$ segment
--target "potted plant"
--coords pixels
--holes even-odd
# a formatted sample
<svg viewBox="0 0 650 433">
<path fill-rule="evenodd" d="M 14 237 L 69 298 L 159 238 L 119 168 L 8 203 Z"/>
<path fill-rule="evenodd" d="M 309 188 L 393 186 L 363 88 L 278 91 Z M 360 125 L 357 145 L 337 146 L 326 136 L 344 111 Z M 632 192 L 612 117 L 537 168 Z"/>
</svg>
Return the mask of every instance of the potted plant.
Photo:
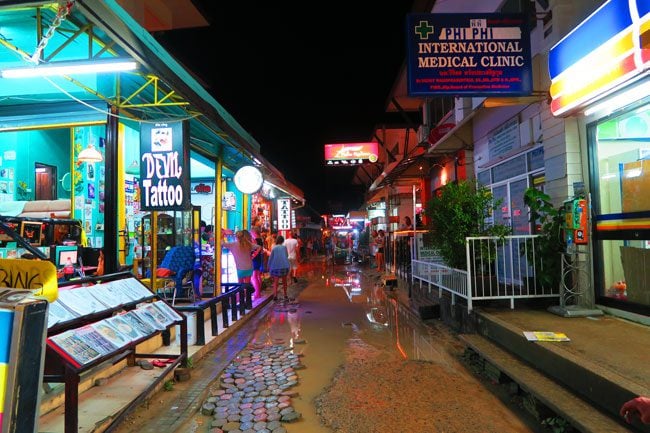
<svg viewBox="0 0 650 433">
<path fill-rule="evenodd" d="M 511 228 L 503 224 L 495 224 L 490 218 L 500 203 L 494 201 L 491 191 L 487 188 L 482 186 L 475 187 L 472 183 L 463 180 L 458 182 L 450 183 L 441 188 L 438 194 L 427 203 L 425 211 L 429 225 L 430 232 L 426 239 L 439 253 L 449 267 L 466 270 L 468 266 L 465 245 L 467 237 L 490 236 L 504 237 L 511 233 Z M 492 257 L 492 262 L 496 255 L 496 251 L 481 251 L 484 257 Z M 480 243 L 481 248 L 494 249 L 494 243 Z M 484 261 L 483 265 L 488 266 L 492 264 Z M 487 272 L 485 268 L 475 272 Z"/>
<path fill-rule="evenodd" d="M 563 227 L 565 216 L 563 207 L 555 208 L 549 195 L 531 186 L 524 192 L 524 203 L 529 207 L 529 219 L 533 226 L 533 233 L 539 235 L 534 242 L 535 248 L 532 248 L 532 240 L 522 247 L 526 247 L 527 258 L 530 264 L 535 266 L 535 277 L 540 287 L 551 289 L 559 287 L 561 276 L 561 254 L 566 249 L 563 237 Z"/>
</svg>

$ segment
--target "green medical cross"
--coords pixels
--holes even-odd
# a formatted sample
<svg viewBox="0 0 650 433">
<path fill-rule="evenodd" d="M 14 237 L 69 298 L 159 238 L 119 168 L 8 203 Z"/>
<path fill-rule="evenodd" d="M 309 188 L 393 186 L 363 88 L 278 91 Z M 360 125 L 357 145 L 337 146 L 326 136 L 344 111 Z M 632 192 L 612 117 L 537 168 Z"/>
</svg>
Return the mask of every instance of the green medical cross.
<svg viewBox="0 0 650 433">
<path fill-rule="evenodd" d="M 434 32 L 434 28 L 433 26 L 429 26 L 428 21 L 420 21 L 418 26 L 415 27 L 415 33 L 419 34 L 420 38 L 423 39 L 427 39 L 429 35 L 430 34 Z"/>
</svg>

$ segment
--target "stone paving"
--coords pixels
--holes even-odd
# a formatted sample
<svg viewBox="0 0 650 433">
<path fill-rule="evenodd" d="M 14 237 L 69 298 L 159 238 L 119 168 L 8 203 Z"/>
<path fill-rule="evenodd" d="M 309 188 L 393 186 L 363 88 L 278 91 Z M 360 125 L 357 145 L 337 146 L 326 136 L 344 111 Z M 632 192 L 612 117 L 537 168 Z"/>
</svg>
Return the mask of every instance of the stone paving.
<svg viewBox="0 0 650 433">
<path fill-rule="evenodd" d="M 208 433 L 286 433 L 286 429 L 282 426 L 282 422 L 293 422 L 301 419 L 301 414 L 295 411 L 290 400 L 298 395 L 291 388 L 298 384 L 299 379 L 296 370 L 304 368 L 299 354 L 295 354 L 291 348 L 281 345 L 270 345 L 252 344 L 243 351 L 225 368 L 220 377 L 218 389 L 211 390 L 201 409 L 202 415 L 213 416 Z"/>
</svg>

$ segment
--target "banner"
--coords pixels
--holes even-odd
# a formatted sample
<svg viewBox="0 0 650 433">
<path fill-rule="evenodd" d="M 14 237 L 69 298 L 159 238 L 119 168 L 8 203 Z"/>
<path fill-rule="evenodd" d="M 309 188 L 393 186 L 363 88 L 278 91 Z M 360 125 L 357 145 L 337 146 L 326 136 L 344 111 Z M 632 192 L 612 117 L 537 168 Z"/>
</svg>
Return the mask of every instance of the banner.
<svg viewBox="0 0 650 433">
<path fill-rule="evenodd" d="M 278 230 L 291 230 L 291 200 L 288 198 L 284 199 L 277 199 L 278 207 Z"/>
<path fill-rule="evenodd" d="M 140 137 L 140 162 L 141 210 L 146 211 L 176 211 L 189 210 L 191 206 L 190 195 L 189 121 L 174 121 L 176 122 L 142 123 Z"/>
</svg>

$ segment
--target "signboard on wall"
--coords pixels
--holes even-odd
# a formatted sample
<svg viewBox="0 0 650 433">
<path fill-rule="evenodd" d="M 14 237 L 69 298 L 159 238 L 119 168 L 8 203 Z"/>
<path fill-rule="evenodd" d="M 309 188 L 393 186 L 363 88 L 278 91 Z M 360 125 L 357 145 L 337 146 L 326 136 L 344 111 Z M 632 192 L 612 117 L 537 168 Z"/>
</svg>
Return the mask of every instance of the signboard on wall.
<svg viewBox="0 0 650 433">
<path fill-rule="evenodd" d="M 190 198 L 189 137 L 189 123 L 185 121 L 175 121 L 173 122 L 143 123 L 140 132 L 140 169 L 141 207 L 142 211 L 155 211 L 172 210 L 176 211 L 189 210 L 191 206 Z"/>
<path fill-rule="evenodd" d="M 444 94 L 458 96 L 498 96 L 509 95 L 513 96 L 530 95 L 532 91 L 532 74 L 530 48 L 530 36 L 526 16 L 522 14 L 409 14 L 407 18 L 407 45 L 408 95 L 413 96 L 430 96 Z"/>
<path fill-rule="evenodd" d="M 277 200 L 278 208 L 278 225 L 277 230 L 291 230 L 291 202 L 289 198 L 283 198 Z"/>
<path fill-rule="evenodd" d="M 378 142 L 361 142 L 359 143 L 350 143 L 326 144 L 324 150 L 325 161 L 327 166 L 347 166 L 361 164 L 367 162 L 376 163 L 378 159 Z"/>
<path fill-rule="evenodd" d="M 235 192 L 231 191 L 226 191 L 223 193 L 222 204 L 222 210 L 231 211 L 237 210 L 236 209 L 236 197 Z"/>
</svg>

